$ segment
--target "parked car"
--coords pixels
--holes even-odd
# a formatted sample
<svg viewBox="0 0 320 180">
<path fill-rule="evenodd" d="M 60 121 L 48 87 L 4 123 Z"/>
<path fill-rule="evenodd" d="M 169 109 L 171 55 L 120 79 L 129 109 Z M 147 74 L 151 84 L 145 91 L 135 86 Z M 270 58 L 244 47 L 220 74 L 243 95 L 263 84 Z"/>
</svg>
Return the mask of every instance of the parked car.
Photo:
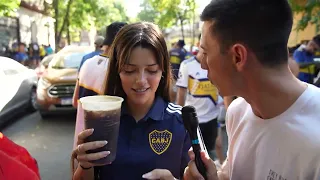
<svg viewBox="0 0 320 180">
<path fill-rule="evenodd" d="M 37 74 L 38 78 L 39 78 L 44 74 L 47 72 L 47 67 L 48 69 L 49 64 L 53 58 L 55 54 L 50 54 L 52 55 L 49 55 L 43 58 L 39 65 L 35 70 Z"/>
<path fill-rule="evenodd" d="M 36 88 L 38 79 L 35 71 L 26 67 L 14 60 L 9 58 L 0 56 L 0 82 L 1 86 L 0 91 L 0 125 L 9 120 L 15 115 L 26 110 L 31 111 L 35 111 L 36 105 Z"/>
<path fill-rule="evenodd" d="M 75 87 L 77 76 L 77 71 L 83 56 L 94 50 L 93 47 L 85 46 L 67 46 L 56 54 L 53 58 L 48 67 L 47 73 L 42 76 L 39 80 L 37 88 L 37 99 L 38 109 L 41 115 L 43 116 L 54 112 L 73 111 L 75 110 L 72 104 L 72 99 Z"/>
</svg>

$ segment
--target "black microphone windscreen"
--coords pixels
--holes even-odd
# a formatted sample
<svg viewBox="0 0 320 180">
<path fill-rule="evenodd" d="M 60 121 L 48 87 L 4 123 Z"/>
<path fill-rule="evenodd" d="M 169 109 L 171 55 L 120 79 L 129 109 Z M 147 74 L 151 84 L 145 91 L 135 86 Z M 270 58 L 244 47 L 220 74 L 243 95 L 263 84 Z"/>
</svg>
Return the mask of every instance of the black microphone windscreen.
<svg viewBox="0 0 320 180">
<path fill-rule="evenodd" d="M 192 106 L 184 106 L 182 109 L 182 114 L 191 113 L 195 113 L 196 111 L 196 109 Z"/>
</svg>

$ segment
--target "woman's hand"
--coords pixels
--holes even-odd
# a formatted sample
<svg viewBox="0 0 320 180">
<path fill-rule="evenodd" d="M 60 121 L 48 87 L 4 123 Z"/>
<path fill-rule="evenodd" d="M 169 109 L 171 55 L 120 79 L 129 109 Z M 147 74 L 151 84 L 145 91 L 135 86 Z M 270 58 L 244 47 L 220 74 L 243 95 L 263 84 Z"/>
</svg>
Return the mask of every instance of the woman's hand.
<svg viewBox="0 0 320 180">
<path fill-rule="evenodd" d="M 142 177 L 149 180 L 176 180 L 170 171 L 165 169 L 156 169 L 148 173 L 143 175 Z"/>
<path fill-rule="evenodd" d="M 76 150 L 75 150 L 77 155 L 76 159 L 78 160 L 79 164 L 80 165 L 84 168 L 89 168 L 95 166 L 101 166 L 106 164 L 95 164 L 88 162 L 91 161 L 98 160 L 107 156 L 110 154 L 110 151 L 104 151 L 96 153 L 87 154 L 86 151 L 91 150 L 92 150 L 103 147 L 104 146 L 107 144 L 107 141 L 99 141 L 89 142 L 85 143 L 85 139 L 91 135 L 93 135 L 92 134 L 94 130 L 92 129 L 87 129 L 78 134 L 78 138 L 77 145 L 78 145 Z"/>
</svg>

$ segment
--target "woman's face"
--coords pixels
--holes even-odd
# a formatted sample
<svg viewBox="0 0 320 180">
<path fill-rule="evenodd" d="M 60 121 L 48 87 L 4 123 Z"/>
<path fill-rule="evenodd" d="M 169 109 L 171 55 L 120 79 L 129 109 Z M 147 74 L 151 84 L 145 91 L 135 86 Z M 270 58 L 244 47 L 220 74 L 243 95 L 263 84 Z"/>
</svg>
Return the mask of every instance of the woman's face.
<svg viewBox="0 0 320 180">
<path fill-rule="evenodd" d="M 137 47 L 132 51 L 129 62 L 123 69 L 120 73 L 120 77 L 123 89 L 127 96 L 127 101 L 132 104 L 141 105 L 148 103 L 153 103 L 158 86 L 162 75 L 162 71 L 157 63 L 156 58 L 151 50 L 145 48 Z"/>
</svg>

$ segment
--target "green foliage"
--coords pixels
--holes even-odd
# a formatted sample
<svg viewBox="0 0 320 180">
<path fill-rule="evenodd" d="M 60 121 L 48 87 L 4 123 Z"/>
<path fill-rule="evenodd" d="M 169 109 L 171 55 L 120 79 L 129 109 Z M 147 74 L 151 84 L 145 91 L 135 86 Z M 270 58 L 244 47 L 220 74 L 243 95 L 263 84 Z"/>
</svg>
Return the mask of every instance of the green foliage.
<svg viewBox="0 0 320 180">
<path fill-rule="evenodd" d="M 138 15 L 139 20 L 155 22 L 157 24 L 162 28 L 166 28 L 181 23 L 187 23 L 188 20 L 192 19 L 192 13 L 195 13 L 196 5 L 195 0 L 144 0 L 144 1 L 141 6 L 143 8 L 142 10 Z"/>
<path fill-rule="evenodd" d="M 156 17 L 158 13 L 151 5 L 148 1 L 149 0 L 144 0 L 144 2 L 139 6 L 143 9 L 138 13 L 137 17 L 140 21 L 155 22 Z"/>
<path fill-rule="evenodd" d="M 319 32 L 320 32 L 320 0 L 289 0 L 289 2 L 292 8 L 293 12 L 297 13 L 301 13 L 302 15 L 301 19 L 298 22 L 297 26 L 295 27 L 297 31 L 299 31 L 303 30 L 310 24 L 312 24 L 316 26 L 316 31 Z"/>
<path fill-rule="evenodd" d="M 19 8 L 20 2 L 20 0 L 0 0 L 0 16 L 13 16 L 15 15 L 15 11 Z"/>
<path fill-rule="evenodd" d="M 118 2 L 117 0 L 59 0 L 58 27 L 60 31 L 65 20 L 66 13 L 69 11 L 68 19 L 69 19 L 69 28 L 72 40 L 78 40 L 80 30 L 89 30 L 94 25 L 98 30 L 103 29 L 112 22 L 117 21 L 128 21 L 129 19 L 125 13 L 125 9 L 122 3 Z M 66 28 L 62 29 L 62 35 L 66 37 L 67 29 L 67 25 Z M 51 7 L 51 15 L 55 14 L 54 13 L 54 9 L 55 8 Z M 71 5 L 69 10 L 67 9 L 69 1 L 71 1 Z"/>
</svg>

